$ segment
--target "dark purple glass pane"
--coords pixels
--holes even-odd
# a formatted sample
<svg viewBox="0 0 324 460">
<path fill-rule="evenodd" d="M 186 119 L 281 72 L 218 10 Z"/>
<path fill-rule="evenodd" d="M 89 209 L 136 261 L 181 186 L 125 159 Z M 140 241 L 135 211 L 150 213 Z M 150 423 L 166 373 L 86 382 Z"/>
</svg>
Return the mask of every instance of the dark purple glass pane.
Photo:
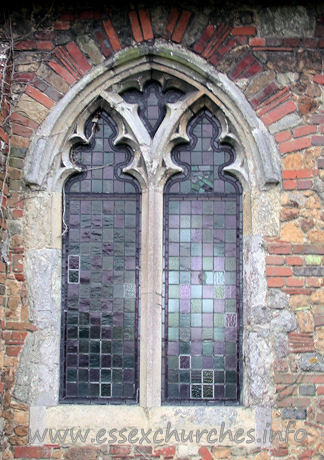
<svg viewBox="0 0 324 460">
<path fill-rule="evenodd" d="M 69 229 L 64 238 L 63 265 L 66 269 L 64 273 L 63 296 L 62 368 L 61 395 L 62 400 L 71 401 L 105 400 L 114 399 L 125 402 L 136 401 L 138 384 L 138 331 L 139 277 L 139 255 L 140 189 L 138 183 L 130 176 L 123 175 L 122 168 L 131 161 L 131 153 L 113 145 L 117 132 L 115 124 L 107 114 L 102 112 L 97 121 L 97 128 L 89 146 L 77 146 L 72 153 L 72 158 L 86 171 L 68 180 L 65 187 L 66 207 L 65 220 Z M 90 120 L 85 132 L 90 136 L 94 120 Z M 71 387 L 66 383 L 72 379 L 76 380 L 76 387 Z M 86 194 L 83 185 L 87 180 L 90 185 Z M 77 182 L 81 183 L 79 188 L 73 187 Z M 116 190 L 122 194 L 113 195 Z"/>
<path fill-rule="evenodd" d="M 175 89 L 169 89 L 163 92 L 161 86 L 157 81 L 150 80 L 145 84 L 143 92 L 141 92 L 136 89 L 127 90 L 121 94 L 125 101 L 132 104 L 136 103 L 138 106 L 138 113 L 146 128 L 152 137 L 153 137 L 165 116 L 166 110 L 166 104 L 170 102 L 175 102 L 183 95 L 182 91 Z"/>
<path fill-rule="evenodd" d="M 164 400 L 205 401 L 212 400 L 237 399 L 230 388 L 224 393 L 224 386 L 214 385 L 219 382 L 219 373 L 224 371 L 224 365 L 238 379 L 238 362 L 239 341 L 238 318 L 240 303 L 239 293 L 240 277 L 241 242 L 241 187 L 237 180 L 221 172 L 223 167 L 235 158 L 233 150 L 219 145 L 220 123 L 206 110 L 202 110 L 188 125 L 189 145 L 177 147 L 172 154 L 174 161 L 184 168 L 185 173 L 173 176 L 167 183 L 164 196 L 165 202 L 164 210 L 165 226 L 164 231 L 165 269 L 165 334 L 164 363 L 165 371 Z M 181 390 L 174 382 L 184 383 L 184 369 L 188 370 L 190 392 L 185 385 Z M 225 183 L 230 183 L 231 188 L 226 188 Z"/>
</svg>

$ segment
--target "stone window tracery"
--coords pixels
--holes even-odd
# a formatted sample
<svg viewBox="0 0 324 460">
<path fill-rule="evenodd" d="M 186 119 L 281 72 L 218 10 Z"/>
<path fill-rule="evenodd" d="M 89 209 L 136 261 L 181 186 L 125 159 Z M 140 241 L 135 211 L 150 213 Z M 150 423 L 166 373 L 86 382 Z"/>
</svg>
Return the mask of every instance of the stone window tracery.
<svg viewBox="0 0 324 460">
<path fill-rule="evenodd" d="M 61 401 L 137 402 L 139 390 L 142 404 L 160 404 L 160 397 L 156 390 L 163 387 L 162 400 L 166 402 L 194 402 L 203 404 L 218 401 L 239 401 L 240 359 L 239 315 L 241 303 L 241 187 L 237 179 L 225 172 L 223 168 L 235 162 L 234 150 L 223 142 L 224 118 L 220 121 L 212 114 L 218 110 L 207 98 L 189 85 L 158 73 L 153 76 L 144 73 L 137 78 L 103 93 L 94 114 L 86 122 L 84 135 L 80 126 L 72 137 L 71 162 L 81 172 L 69 178 L 65 185 L 65 218 L 68 229 L 63 248 L 64 260 L 63 297 L 64 305 L 61 361 Z M 164 358 L 162 376 L 162 349 Z M 141 310 L 140 333 L 138 326 Z"/>
</svg>

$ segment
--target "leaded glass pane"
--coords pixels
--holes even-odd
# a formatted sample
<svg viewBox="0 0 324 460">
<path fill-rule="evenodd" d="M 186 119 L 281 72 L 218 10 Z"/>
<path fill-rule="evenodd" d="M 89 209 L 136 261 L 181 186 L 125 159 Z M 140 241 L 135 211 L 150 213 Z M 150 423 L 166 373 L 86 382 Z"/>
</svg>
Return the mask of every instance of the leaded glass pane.
<svg viewBox="0 0 324 460">
<path fill-rule="evenodd" d="M 166 113 L 166 104 L 176 102 L 182 96 L 183 92 L 177 89 L 170 88 L 165 91 L 162 91 L 162 87 L 157 81 L 149 80 L 145 85 L 142 93 L 136 89 L 130 89 L 125 91 L 121 94 L 126 102 L 138 105 L 138 113 L 146 128 L 152 137 L 153 137 L 164 118 Z"/>
<path fill-rule="evenodd" d="M 236 401 L 239 397 L 239 364 L 241 281 L 241 187 L 237 180 L 223 172 L 223 166 L 234 162 L 234 151 L 229 147 L 220 145 L 219 138 L 221 131 L 220 124 L 208 110 L 203 110 L 190 121 L 188 128 L 189 145 L 177 147 L 172 154 L 174 161 L 184 169 L 184 173 L 172 177 L 165 186 L 164 207 L 164 243 L 165 261 L 164 280 L 165 288 L 164 349 L 164 381 L 163 398 L 165 402 L 181 402 Z"/>
<path fill-rule="evenodd" d="M 61 400 L 67 402 L 87 401 L 104 402 L 114 401 L 125 402 L 136 402 L 138 386 L 138 334 L 140 215 L 140 189 L 135 179 L 122 173 L 122 168 L 130 162 L 131 156 L 128 150 L 115 147 L 114 143 L 117 133 L 114 122 L 104 111 L 90 119 L 85 131 L 88 137 L 92 136 L 90 144 L 77 146 L 71 153 L 72 158 L 84 171 L 69 179 L 65 186 L 65 221 L 68 229 L 63 239 L 63 332 L 62 337 Z"/>
</svg>

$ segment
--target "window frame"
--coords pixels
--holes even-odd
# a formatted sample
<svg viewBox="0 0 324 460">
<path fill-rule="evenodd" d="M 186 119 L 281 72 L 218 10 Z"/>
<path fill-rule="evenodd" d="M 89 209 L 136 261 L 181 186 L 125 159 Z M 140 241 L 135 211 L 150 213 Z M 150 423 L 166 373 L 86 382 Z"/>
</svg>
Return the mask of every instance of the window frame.
<svg viewBox="0 0 324 460">
<path fill-rule="evenodd" d="M 261 434 L 271 416 L 269 407 L 273 397 L 271 368 L 273 360 L 272 345 L 268 347 L 253 321 L 253 309 L 265 304 L 268 293 L 264 273 L 265 253 L 263 243 L 266 236 L 276 235 L 279 227 L 280 156 L 274 140 L 251 108 L 240 89 L 224 75 L 218 72 L 203 59 L 187 50 L 163 43 L 157 43 L 152 47 L 144 47 L 136 58 L 127 50 L 123 50 L 99 68 L 94 69 L 72 88 L 57 105 L 36 134 L 26 157 L 25 180 L 30 187 L 33 200 L 26 200 L 25 215 L 26 258 L 25 262 L 27 285 L 32 317 L 38 329 L 33 335 L 32 342 L 38 344 L 39 352 L 30 360 L 31 344 L 28 338 L 20 360 L 15 395 L 31 405 L 31 429 L 70 427 L 72 423 L 82 426 L 104 426 L 107 414 L 114 419 L 114 426 L 124 427 L 126 418 L 133 417 L 139 427 L 149 416 L 153 426 L 159 426 L 159 421 L 168 416 L 175 424 L 185 417 L 195 417 L 196 409 L 162 408 L 148 400 L 141 401 L 141 405 L 131 410 L 126 406 L 127 412 L 110 406 L 84 408 L 58 405 L 58 339 L 59 333 L 61 228 L 60 223 L 62 196 L 62 185 L 67 177 L 75 172 L 75 167 L 69 160 L 68 153 L 74 136 L 83 138 L 82 127 L 85 119 L 99 104 L 97 99 L 112 85 L 116 85 L 127 76 L 139 74 L 144 71 L 155 69 L 175 76 L 199 88 L 219 109 L 224 125 L 224 137 L 234 144 L 238 157 L 236 163 L 228 170 L 238 177 L 243 185 L 244 234 L 243 243 L 244 273 L 244 323 L 249 322 L 249 328 L 244 339 L 244 386 L 242 406 L 217 409 L 210 407 L 203 408 L 198 428 L 212 420 L 214 428 L 221 419 L 229 421 L 229 428 L 233 425 L 233 413 L 240 427 L 258 425 Z M 40 223 L 36 232 L 33 224 L 36 217 Z M 252 372 L 257 372 L 257 379 L 251 380 Z M 247 283 L 246 279 L 253 279 L 254 283 Z M 48 360 L 48 355 L 54 356 L 53 360 Z M 259 393 L 260 380 L 263 391 Z M 252 349 L 259 351 L 252 356 Z"/>
</svg>

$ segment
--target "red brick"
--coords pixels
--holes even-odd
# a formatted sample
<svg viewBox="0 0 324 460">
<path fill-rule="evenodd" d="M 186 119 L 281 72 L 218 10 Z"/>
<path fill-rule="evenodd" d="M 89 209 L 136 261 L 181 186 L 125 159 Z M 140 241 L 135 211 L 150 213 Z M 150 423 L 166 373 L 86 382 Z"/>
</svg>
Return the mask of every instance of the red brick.
<svg viewBox="0 0 324 460">
<path fill-rule="evenodd" d="M 266 275 L 269 276 L 284 276 L 282 277 L 291 276 L 293 273 L 290 267 L 267 267 L 266 270 Z"/>
<path fill-rule="evenodd" d="M 7 133 L 3 130 L 1 126 L 0 127 L 0 137 L 4 142 L 8 143 L 9 141 L 9 137 Z"/>
<path fill-rule="evenodd" d="M 289 295 L 310 295 L 313 291 L 313 290 L 309 288 L 310 289 L 302 288 L 286 288 L 282 290 Z"/>
<path fill-rule="evenodd" d="M 285 179 L 292 179 L 299 178 L 297 179 L 313 177 L 313 170 L 309 168 L 305 168 L 307 169 L 303 169 L 293 170 L 294 169 L 288 170 L 284 170 L 282 174 L 284 180 Z"/>
<path fill-rule="evenodd" d="M 303 261 L 301 257 L 293 256 L 287 256 L 286 259 L 286 263 L 287 265 L 298 266 L 303 265 Z"/>
<path fill-rule="evenodd" d="M 304 279 L 296 278 L 287 278 L 286 283 L 287 286 L 290 287 L 303 287 L 304 285 Z"/>
<path fill-rule="evenodd" d="M 197 53 L 201 54 L 202 52 L 206 47 L 215 31 L 215 27 L 213 25 L 209 24 L 206 28 L 197 44 L 195 45 L 194 49 Z"/>
<path fill-rule="evenodd" d="M 324 386 L 318 386 L 317 389 L 317 394 L 320 395 L 324 395 Z"/>
<path fill-rule="evenodd" d="M 284 278 L 281 278 L 278 277 L 274 278 L 268 278 L 267 281 L 268 287 L 274 287 L 272 288 L 280 287 L 284 286 Z"/>
<path fill-rule="evenodd" d="M 65 12 L 60 15 L 59 19 L 63 21 L 71 21 L 75 19 L 75 14 L 72 12 Z"/>
<path fill-rule="evenodd" d="M 291 134 L 290 131 L 284 131 L 277 133 L 275 136 L 275 140 L 279 143 L 289 140 L 291 138 Z"/>
<path fill-rule="evenodd" d="M 14 357 L 18 356 L 18 355 L 21 350 L 21 345 L 10 345 L 6 346 L 6 352 L 7 356 L 11 356 Z"/>
<path fill-rule="evenodd" d="M 241 77 L 243 77 L 247 78 L 252 77 L 261 71 L 264 68 L 257 62 L 256 62 L 253 64 L 242 73 L 244 74 L 241 74 Z"/>
<path fill-rule="evenodd" d="M 108 39 L 107 36 L 104 31 L 100 30 L 99 30 L 95 32 L 95 35 L 96 39 L 100 46 L 102 53 L 105 57 L 107 57 L 111 56 L 113 52 Z"/>
<path fill-rule="evenodd" d="M 73 59 L 78 66 L 82 73 L 85 73 L 91 69 L 91 66 L 75 42 L 71 42 L 66 45 L 66 48 Z"/>
<path fill-rule="evenodd" d="M 33 331 L 37 330 L 36 326 L 30 323 L 20 322 L 7 321 L 3 326 L 3 330 L 5 328 L 8 330 L 18 330 Z"/>
<path fill-rule="evenodd" d="M 25 41 L 21 41 L 16 44 L 15 43 L 15 48 L 19 50 L 29 50 L 36 49 L 37 47 L 37 42 L 34 40 L 27 40 Z"/>
<path fill-rule="evenodd" d="M 27 138 L 30 138 L 33 134 L 33 130 L 29 128 L 19 124 L 12 124 L 12 134 Z"/>
<path fill-rule="evenodd" d="M 76 79 L 74 76 L 55 60 L 51 60 L 49 63 L 49 66 L 68 83 L 71 84 L 75 83 Z"/>
<path fill-rule="evenodd" d="M 39 91 L 35 88 L 29 85 L 27 85 L 26 90 L 26 94 L 34 99 L 38 102 L 43 105 L 49 109 L 53 107 L 54 103 L 51 99 L 44 94 Z"/>
<path fill-rule="evenodd" d="M 238 27 L 234 27 L 232 30 L 232 35 L 235 36 L 255 36 L 256 34 L 256 30 L 254 26 L 240 26 Z"/>
<path fill-rule="evenodd" d="M 292 190 L 296 188 L 296 181 L 294 180 L 284 180 L 283 183 L 283 188 L 286 190 Z"/>
<path fill-rule="evenodd" d="M 153 34 L 150 17 L 147 9 L 139 9 L 138 13 L 142 28 L 144 40 L 149 40 L 153 39 Z"/>
<path fill-rule="evenodd" d="M 286 397 L 281 400 L 278 400 L 278 407 L 291 407 L 304 408 L 308 408 L 310 404 L 311 400 L 310 398 L 287 397 Z"/>
<path fill-rule="evenodd" d="M 28 118 L 24 116 L 17 112 L 13 112 L 11 116 L 11 120 L 12 122 L 16 122 L 28 127 L 35 129 L 38 127 L 38 123 L 35 122 L 35 121 Z"/>
<path fill-rule="evenodd" d="M 301 245 L 297 244 L 293 246 L 293 252 L 296 254 L 320 254 L 324 254 L 324 245 L 322 244 L 318 244 L 314 243 L 316 244 L 305 244 Z"/>
<path fill-rule="evenodd" d="M 177 43 L 181 43 L 184 34 L 186 30 L 191 16 L 191 12 L 186 10 L 184 11 L 183 11 L 181 15 L 175 30 L 172 36 L 172 40 Z"/>
<path fill-rule="evenodd" d="M 324 145 L 324 136 L 312 136 L 311 141 L 312 141 L 312 145 L 319 146 L 320 146 Z"/>
<path fill-rule="evenodd" d="M 313 184 L 312 180 L 297 180 L 297 190 L 306 190 L 311 189 L 313 188 Z"/>
<path fill-rule="evenodd" d="M 8 331 L 4 331 L 3 336 L 6 345 L 19 345 L 23 344 L 25 339 L 27 335 L 27 332 Z"/>
<path fill-rule="evenodd" d="M 311 351 L 314 351 L 314 344 L 313 335 L 308 333 L 299 333 L 292 332 L 288 334 L 289 340 L 290 350 L 295 353 L 299 353 Z"/>
<path fill-rule="evenodd" d="M 213 458 L 207 447 L 200 447 L 198 452 L 202 459 L 203 460 L 213 460 Z"/>
<path fill-rule="evenodd" d="M 323 85 L 324 85 L 324 75 L 318 74 L 320 75 L 315 75 L 313 79 L 315 83 L 317 83 Z"/>
<path fill-rule="evenodd" d="M 269 243 L 268 248 L 269 253 L 272 254 L 291 254 L 292 252 L 292 245 L 289 243 L 283 243 L 279 242 L 281 243 Z"/>
<path fill-rule="evenodd" d="M 153 455 L 156 455 L 164 457 L 162 458 L 173 457 L 175 454 L 176 450 L 175 446 L 164 446 L 166 447 L 161 447 L 154 450 Z"/>
<path fill-rule="evenodd" d="M 218 56 L 218 53 L 222 55 L 227 52 L 229 46 L 233 46 L 229 43 L 227 43 L 224 49 L 224 45 L 222 45 L 228 36 L 230 32 L 230 26 L 222 22 L 219 26 L 214 32 L 212 36 L 206 45 L 203 52 L 202 51 L 202 56 L 206 58 L 211 60 L 212 64 L 214 61 L 214 57 Z"/>
<path fill-rule="evenodd" d="M 129 454 L 130 454 L 131 450 L 130 446 L 126 445 L 110 445 L 109 452 L 112 455 L 125 456 Z"/>
<path fill-rule="evenodd" d="M 132 30 L 135 41 L 140 42 L 143 40 L 143 37 L 138 18 L 136 11 L 130 11 L 129 13 L 129 17 Z"/>
<path fill-rule="evenodd" d="M 276 256 L 267 256 L 266 259 L 266 264 L 269 265 L 283 265 L 285 261 L 284 257 Z"/>
<path fill-rule="evenodd" d="M 270 451 L 272 456 L 277 457 L 283 457 L 288 455 L 288 447 L 276 447 L 278 448 L 274 448 Z"/>
<path fill-rule="evenodd" d="M 311 138 L 300 138 L 300 139 L 289 141 L 281 144 L 280 147 L 280 151 L 282 154 L 289 153 L 295 151 L 304 149 L 311 146 L 312 145 Z"/>
<path fill-rule="evenodd" d="M 35 75 L 33 72 L 18 72 L 13 75 L 13 80 L 18 81 L 22 81 L 26 82 L 30 81 L 34 79 Z"/>
<path fill-rule="evenodd" d="M 107 20 L 103 22 L 104 28 L 109 40 L 113 50 L 116 51 L 120 50 L 121 49 L 121 45 L 117 35 L 109 18 Z"/>
<path fill-rule="evenodd" d="M 295 111 L 297 107 L 293 101 L 288 101 L 277 108 L 273 110 L 267 114 L 262 118 L 263 122 L 268 126 L 274 123 L 282 118 L 286 115 Z"/>
<path fill-rule="evenodd" d="M 56 21 L 54 24 L 54 29 L 57 30 L 66 30 L 70 29 L 70 22 L 68 21 Z"/>
<path fill-rule="evenodd" d="M 264 38 L 254 37 L 255 38 L 250 38 L 249 43 L 250 46 L 258 47 L 259 46 L 264 46 L 265 44 L 265 40 Z"/>
<path fill-rule="evenodd" d="M 322 424 L 324 424 L 324 414 L 318 414 L 316 418 L 316 422 Z"/>
<path fill-rule="evenodd" d="M 300 137 L 317 132 L 317 126 L 313 125 L 309 125 L 307 126 L 302 126 L 294 129 L 293 132 L 293 136 L 297 138 L 298 137 Z"/>
<path fill-rule="evenodd" d="M 252 65 L 250 64 L 254 63 L 255 59 L 252 55 L 248 54 L 238 63 L 232 71 L 231 73 L 231 77 L 234 79 L 238 78 L 245 70 L 247 66 Z"/>
<path fill-rule="evenodd" d="M 32 458 L 50 458 L 51 456 L 51 450 L 49 447 L 45 446 L 16 446 L 15 449 L 14 454 L 15 452 L 15 458 L 25 458 L 23 459 Z"/>
<path fill-rule="evenodd" d="M 38 41 L 37 44 L 37 49 L 42 50 L 50 50 L 54 49 L 54 44 L 50 41 L 44 40 L 42 41 Z"/>
<path fill-rule="evenodd" d="M 306 281 L 306 285 L 309 287 L 320 287 L 322 283 L 322 279 L 320 278 L 307 278 Z"/>
<path fill-rule="evenodd" d="M 251 104 L 255 107 L 262 105 L 266 100 L 278 91 L 278 87 L 277 87 L 276 83 L 272 82 L 272 83 L 265 87 L 262 91 L 258 93 L 258 95 L 251 100 Z"/>
<path fill-rule="evenodd" d="M 229 52 L 235 45 L 235 41 L 233 40 L 228 40 L 226 44 L 225 42 L 219 49 L 218 47 L 218 53 L 222 56 L 223 56 Z M 213 65 L 213 61 L 211 58 L 210 61 Z"/>
<path fill-rule="evenodd" d="M 283 44 L 285 45 L 283 46 L 290 47 L 297 47 L 299 44 L 299 38 L 285 38 Z"/>
<path fill-rule="evenodd" d="M 175 28 L 179 15 L 180 14 L 178 9 L 174 7 L 172 7 L 168 16 L 168 17 L 164 32 L 164 36 L 167 38 L 170 38 Z M 195 51 L 197 51 L 196 48 Z"/>
</svg>

